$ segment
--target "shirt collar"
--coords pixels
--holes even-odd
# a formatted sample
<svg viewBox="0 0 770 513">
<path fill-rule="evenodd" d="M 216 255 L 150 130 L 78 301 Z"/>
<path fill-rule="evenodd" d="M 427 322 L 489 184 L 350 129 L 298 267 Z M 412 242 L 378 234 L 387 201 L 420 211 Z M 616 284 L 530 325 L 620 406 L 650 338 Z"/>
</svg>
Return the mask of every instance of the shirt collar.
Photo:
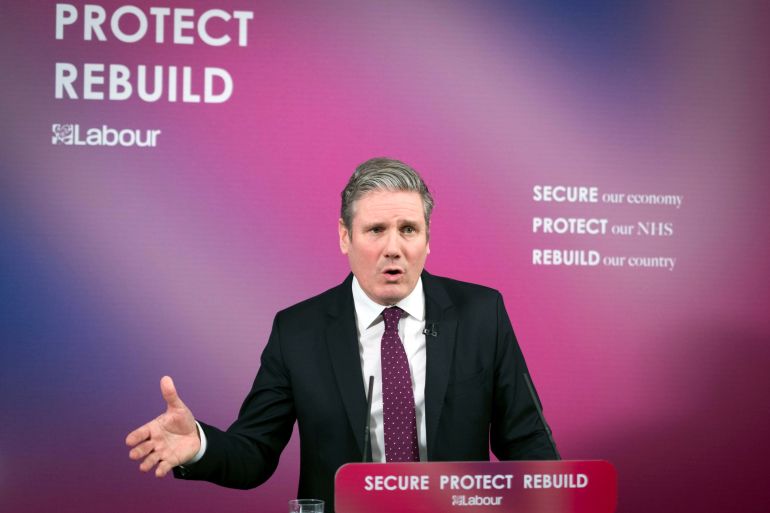
<svg viewBox="0 0 770 513">
<path fill-rule="evenodd" d="M 360 333 L 366 330 L 378 321 L 385 306 L 378 304 L 368 297 L 361 287 L 355 275 L 352 281 L 352 290 L 357 321 Z M 424 321 L 425 315 L 425 297 L 421 278 L 420 276 L 412 292 L 406 297 L 393 306 L 397 306 L 403 310 L 410 316 L 420 321 Z"/>
</svg>

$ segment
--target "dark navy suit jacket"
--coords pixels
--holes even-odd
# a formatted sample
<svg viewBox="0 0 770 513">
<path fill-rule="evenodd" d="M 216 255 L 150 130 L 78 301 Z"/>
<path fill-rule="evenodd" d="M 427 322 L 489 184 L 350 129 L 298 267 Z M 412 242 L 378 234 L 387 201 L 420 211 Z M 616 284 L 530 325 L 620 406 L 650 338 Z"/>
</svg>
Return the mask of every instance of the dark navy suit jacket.
<svg viewBox="0 0 770 513">
<path fill-rule="evenodd" d="M 250 488 L 260 485 L 272 475 L 297 420 L 299 429 L 301 457 L 298 497 L 325 499 L 327 512 L 333 511 L 334 478 L 336 470 L 345 463 L 362 461 L 364 449 L 371 455 L 370 448 L 363 449 L 367 408 L 366 393 L 362 373 L 351 286 L 352 274 L 340 285 L 278 313 L 256 377 L 237 419 L 226 432 L 201 422 L 209 443 L 201 461 L 174 471 L 177 477 L 209 481 L 232 488 Z M 423 273 L 422 278 L 426 301 L 426 322 L 436 324 L 437 336 L 426 335 L 426 365 L 425 406 L 428 460 L 433 461 L 472 461 L 489 460 L 489 447 L 499 460 L 546 459 L 556 458 L 522 376 L 527 370 L 500 294 L 493 289 Z"/>
</svg>

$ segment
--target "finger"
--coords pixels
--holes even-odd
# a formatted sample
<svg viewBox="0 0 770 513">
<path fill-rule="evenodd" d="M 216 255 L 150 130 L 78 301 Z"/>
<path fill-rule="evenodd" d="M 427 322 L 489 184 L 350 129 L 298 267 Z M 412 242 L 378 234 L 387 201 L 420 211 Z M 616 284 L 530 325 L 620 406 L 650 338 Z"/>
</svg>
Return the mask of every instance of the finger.
<svg viewBox="0 0 770 513">
<path fill-rule="evenodd" d="M 184 408 L 185 406 L 181 399 L 179 397 L 176 391 L 172 378 L 168 376 L 164 376 L 160 382 L 161 393 L 168 406 L 174 408 Z"/>
<path fill-rule="evenodd" d="M 152 469 L 158 462 L 161 458 L 158 452 L 151 452 L 142 462 L 139 467 L 141 471 L 146 472 Z"/>
<path fill-rule="evenodd" d="M 135 460 L 139 460 L 143 458 L 152 452 L 155 445 L 152 441 L 148 440 L 133 448 L 129 453 L 130 459 Z"/>
<path fill-rule="evenodd" d="M 166 474 L 173 468 L 171 464 L 164 460 L 159 463 L 155 471 L 156 477 L 160 478 L 165 477 Z"/>
<path fill-rule="evenodd" d="M 149 423 L 140 427 L 128 434 L 125 441 L 126 445 L 130 446 L 134 446 L 150 438 L 150 429 Z"/>
</svg>

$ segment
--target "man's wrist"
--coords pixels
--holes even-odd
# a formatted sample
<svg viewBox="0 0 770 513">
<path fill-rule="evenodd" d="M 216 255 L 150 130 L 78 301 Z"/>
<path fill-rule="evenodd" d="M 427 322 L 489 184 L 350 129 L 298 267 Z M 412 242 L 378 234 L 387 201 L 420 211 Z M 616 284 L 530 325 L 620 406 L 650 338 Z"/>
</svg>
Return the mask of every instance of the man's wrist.
<svg viewBox="0 0 770 513">
<path fill-rule="evenodd" d="M 195 422 L 198 436 L 200 441 L 200 445 L 199 449 L 195 455 L 189 460 L 179 465 L 181 467 L 192 465 L 198 462 L 203 456 L 206 450 L 207 446 L 207 439 L 204 431 L 200 425 L 196 420 Z"/>
</svg>

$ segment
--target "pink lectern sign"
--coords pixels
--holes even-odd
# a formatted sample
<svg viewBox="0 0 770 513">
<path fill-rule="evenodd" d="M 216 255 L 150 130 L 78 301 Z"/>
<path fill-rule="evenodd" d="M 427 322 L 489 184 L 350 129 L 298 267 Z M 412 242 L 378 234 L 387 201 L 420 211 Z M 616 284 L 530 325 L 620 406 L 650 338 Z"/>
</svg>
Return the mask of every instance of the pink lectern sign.
<svg viewBox="0 0 770 513">
<path fill-rule="evenodd" d="M 513 462 L 444 462 L 422 463 L 356 463 L 343 465 L 336 474 L 335 511 L 339 513 L 434 513 L 438 512 L 531 513 L 613 513 L 617 502 L 617 478 L 615 468 L 607 461 L 517 461 Z"/>
</svg>

